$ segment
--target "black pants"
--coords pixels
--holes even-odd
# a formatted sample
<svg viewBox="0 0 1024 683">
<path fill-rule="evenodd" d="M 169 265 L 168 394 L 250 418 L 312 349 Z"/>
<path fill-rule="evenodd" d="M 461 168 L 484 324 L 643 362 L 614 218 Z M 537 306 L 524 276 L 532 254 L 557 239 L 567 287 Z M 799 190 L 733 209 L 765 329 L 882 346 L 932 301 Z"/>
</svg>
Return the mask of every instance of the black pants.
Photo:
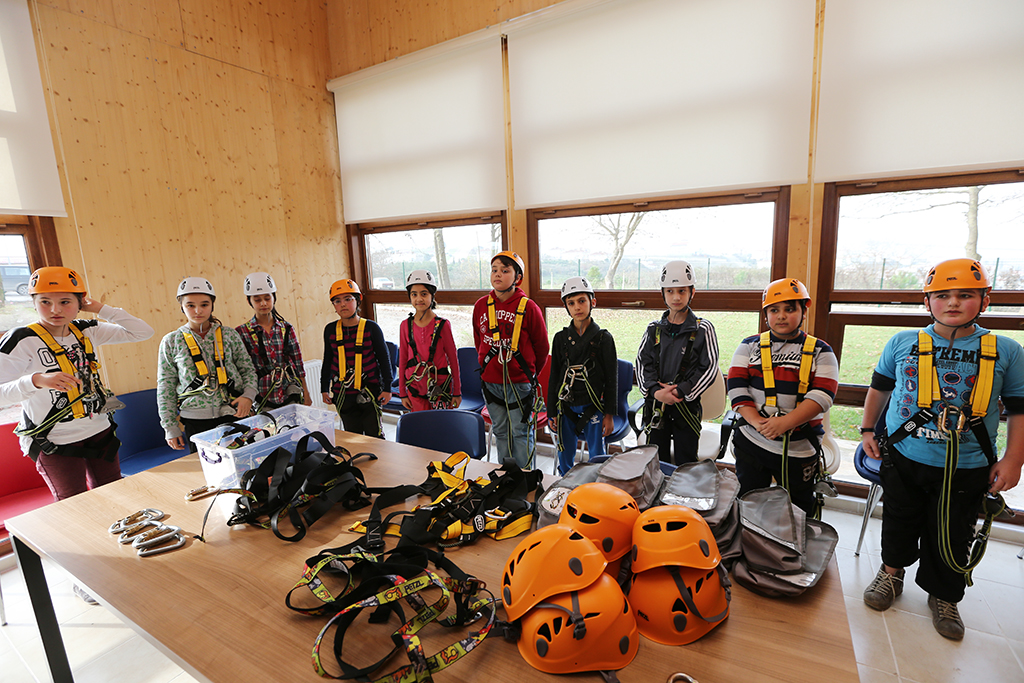
<svg viewBox="0 0 1024 683">
<path fill-rule="evenodd" d="M 357 403 L 354 395 L 346 395 L 344 402 L 338 412 L 342 420 L 345 431 L 383 439 L 384 437 L 379 410 L 378 406 L 371 402 Z"/>
<path fill-rule="evenodd" d="M 658 446 L 660 460 L 677 466 L 686 463 L 696 462 L 699 442 L 699 432 L 695 432 L 685 418 L 679 412 L 674 405 L 665 407 L 661 427 L 650 431 L 648 439 L 648 443 Z M 691 411 L 695 410 L 696 415 L 700 416 L 700 408 L 699 403 L 689 404 Z"/>
<path fill-rule="evenodd" d="M 882 562 L 890 567 L 903 568 L 921 560 L 914 580 L 922 589 L 941 600 L 956 603 L 963 599 L 966 585 L 965 576 L 951 569 L 941 558 L 939 542 L 939 501 L 943 478 L 943 468 L 925 465 L 909 459 L 898 451 L 898 446 L 889 446 L 889 466 L 883 464 L 880 474 L 884 497 L 882 524 Z M 949 513 L 950 526 L 949 535 L 952 554 L 961 565 L 967 562 L 970 543 L 984 494 L 988 487 L 988 466 L 974 469 L 958 469 L 953 476 Z"/>
<path fill-rule="evenodd" d="M 736 474 L 740 484 L 739 496 L 751 490 L 770 487 L 773 479 L 781 485 L 782 481 L 782 456 L 761 448 L 744 435 L 742 429 L 734 429 L 733 434 L 733 451 L 736 463 Z M 791 501 L 810 516 L 816 512 L 816 498 L 814 494 L 815 477 L 818 461 L 817 456 L 787 458 L 788 490 Z"/>
<path fill-rule="evenodd" d="M 179 418 L 184 427 L 186 444 L 190 453 L 194 453 L 198 450 L 190 437 L 213 429 L 218 426 L 233 422 L 238 419 L 231 415 L 210 419 L 197 419 Z"/>
</svg>

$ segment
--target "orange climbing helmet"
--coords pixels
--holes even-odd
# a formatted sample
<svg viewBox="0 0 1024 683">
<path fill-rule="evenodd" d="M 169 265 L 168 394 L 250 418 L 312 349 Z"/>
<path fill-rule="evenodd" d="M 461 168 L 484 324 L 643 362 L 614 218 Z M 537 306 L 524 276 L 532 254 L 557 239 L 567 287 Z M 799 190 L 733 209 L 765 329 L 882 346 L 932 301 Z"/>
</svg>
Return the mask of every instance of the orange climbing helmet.
<svg viewBox="0 0 1024 683">
<path fill-rule="evenodd" d="M 581 589 L 593 583 L 603 572 L 607 563 L 604 556 L 590 540 L 571 527 L 556 524 L 544 527 L 528 536 L 519 543 L 507 561 L 502 577 L 501 596 L 509 621 L 516 620 L 544 599 L 557 594 Z"/>
<path fill-rule="evenodd" d="M 801 301 L 805 302 L 805 306 L 810 306 L 811 298 L 805 285 L 797 279 L 793 278 L 785 278 L 773 281 L 764 289 L 762 299 L 762 309 L 773 304 L 785 301 Z"/>
<path fill-rule="evenodd" d="M 633 528 L 632 571 L 637 573 L 661 566 L 679 566 L 712 569 L 720 563 L 721 555 L 709 525 L 700 514 L 687 507 L 678 505 L 662 505 L 645 510 L 637 518 Z"/>
<path fill-rule="evenodd" d="M 504 257 L 513 261 L 518 268 L 519 274 L 523 278 L 525 274 L 525 264 L 522 258 L 514 251 L 510 250 L 506 250 L 498 253 L 492 257 L 491 261 L 492 265 L 494 261 L 500 257 Z"/>
<path fill-rule="evenodd" d="M 723 567 L 712 569 L 701 569 L 689 567 L 656 567 L 634 575 L 629 592 L 629 601 L 640 633 L 651 640 L 668 645 L 684 645 L 694 642 L 723 621 L 728 616 L 731 596 L 729 579 Z"/>
<path fill-rule="evenodd" d="M 537 670 L 548 673 L 561 674 L 589 671 L 606 671 L 622 669 L 632 661 L 638 651 L 639 643 L 637 624 L 629 604 L 615 580 L 606 574 L 601 574 L 593 584 L 576 591 L 562 593 L 549 598 L 529 611 L 523 618 L 518 647 L 523 658 Z"/>
<path fill-rule="evenodd" d="M 331 286 L 329 292 L 329 299 L 333 300 L 337 296 L 345 294 L 353 294 L 360 298 L 361 298 L 361 292 L 359 286 L 354 280 L 348 279 L 344 279 L 334 282 Z"/>
<path fill-rule="evenodd" d="M 932 267 L 927 274 L 923 288 L 924 293 L 955 289 L 984 289 L 986 294 L 992 286 L 986 271 L 979 261 L 968 258 L 960 258 L 943 261 Z"/>
<path fill-rule="evenodd" d="M 613 562 L 628 553 L 631 549 L 633 525 L 640 513 L 634 498 L 621 489 L 605 483 L 586 483 L 572 490 L 566 498 L 558 523 L 572 527 L 591 540 L 609 562 Z"/>
<path fill-rule="evenodd" d="M 36 270 L 30 275 L 28 294 L 58 293 L 69 293 L 86 294 L 84 279 L 73 269 L 61 266 L 47 266 Z"/>
</svg>

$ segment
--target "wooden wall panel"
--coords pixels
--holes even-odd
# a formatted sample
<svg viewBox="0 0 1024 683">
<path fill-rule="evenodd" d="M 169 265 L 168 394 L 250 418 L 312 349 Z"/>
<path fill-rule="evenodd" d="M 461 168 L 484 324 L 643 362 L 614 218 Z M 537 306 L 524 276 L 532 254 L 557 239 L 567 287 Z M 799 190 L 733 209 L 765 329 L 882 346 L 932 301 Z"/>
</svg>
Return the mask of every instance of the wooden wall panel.
<svg viewBox="0 0 1024 683">
<path fill-rule="evenodd" d="M 331 64 L 330 78 L 335 78 L 484 28 L 555 4 L 561 0 L 329 0 L 328 22 Z"/>
<path fill-rule="evenodd" d="M 323 0 L 276 0 L 267 3 L 256 0 L 177 0 L 180 7 L 186 49 L 231 64 L 311 88 L 323 88 L 326 81 L 326 37 L 327 9 Z"/>
<path fill-rule="evenodd" d="M 157 331 L 152 341 L 100 349 L 104 372 L 113 390 L 124 393 L 155 386 L 157 349 L 161 338 L 184 322 L 173 292 L 185 274 L 210 277 L 218 291 L 217 316 L 232 327 L 252 316 L 242 292 L 243 276 L 258 269 L 272 272 L 290 292 L 303 292 L 283 302 L 283 312 L 315 340 L 329 307 L 317 296 L 347 265 L 340 206 L 340 182 L 331 97 L 323 85 L 328 63 L 325 4 L 311 0 L 274 2 L 276 16 L 245 0 L 218 0 L 214 9 L 222 13 L 216 22 L 191 15 L 191 35 L 216 36 L 226 45 L 205 47 L 217 57 L 186 50 L 174 43 L 173 33 L 153 30 L 153 19 L 173 26 L 178 7 L 199 5 L 188 0 L 161 5 L 155 0 L 111 5 L 80 0 L 42 0 L 34 4 L 37 36 L 69 219 L 55 220 L 64 264 L 85 270 L 91 293 L 148 321 Z M 253 30 L 270 36 L 266 44 L 248 41 Z M 255 64 L 283 74 L 280 78 L 262 72 Z M 306 354 L 315 357 L 321 353 L 314 342 Z"/>
<path fill-rule="evenodd" d="M 296 328 L 305 357 L 317 358 L 322 356 L 322 329 L 334 314 L 328 298 L 329 284 L 348 275 L 348 252 L 342 218 L 339 166 L 317 163 L 325 157 L 336 159 L 337 142 L 333 96 L 328 93 L 321 94 L 279 81 L 271 81 L 271 96 L 277 137 L 276 141 L 281 179 L 281 192 L 287 241 L 287 268 L 273 273 L 279 286 L 278 309 Z M 317 391 L 314 379 L 310 385 L 311 391 Z"/>
</svg>

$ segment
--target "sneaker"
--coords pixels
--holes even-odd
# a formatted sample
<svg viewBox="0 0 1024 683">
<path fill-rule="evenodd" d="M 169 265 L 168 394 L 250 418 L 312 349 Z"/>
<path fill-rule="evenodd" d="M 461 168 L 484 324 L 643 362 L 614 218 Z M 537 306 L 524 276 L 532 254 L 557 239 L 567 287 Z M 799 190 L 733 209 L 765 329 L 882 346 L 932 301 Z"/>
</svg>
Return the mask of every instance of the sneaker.
<svg viewBox="0 0 1024 683">
<path fill-rule="evenodd" d="M 88 604 L 94 606 L 99 605 L 99 602 L 83 589 L 79 585 L 74 585 L 73 590 L 74 594 Z"/>
<path fill-rule="evenodd" d="M 958 612 L 957 603 L 947 602 L 929 594 L 928 605 L 933 615 L 933 624 L 937 632 L 947 639 L 959 641 L 963 639 L 965 630 L 963 622 Z"/>
<path fill-rule="evenodd" d="M 894 600 L 902 594 L 905 571 L 901 567 L 894 576 L 886 572 L 883 566 L 863 594 L 864 603 L 871 608 L 880 611 L 886 610 L 893 604 Z"/>
</svg>

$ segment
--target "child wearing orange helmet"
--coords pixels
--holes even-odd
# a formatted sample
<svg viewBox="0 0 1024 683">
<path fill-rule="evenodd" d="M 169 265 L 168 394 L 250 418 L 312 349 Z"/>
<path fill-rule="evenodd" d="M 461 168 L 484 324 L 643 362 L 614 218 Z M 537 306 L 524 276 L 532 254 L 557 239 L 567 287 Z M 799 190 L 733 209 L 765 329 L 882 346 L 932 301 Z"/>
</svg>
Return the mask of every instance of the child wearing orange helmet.
<svg viewBox="0 0 1024 683">
<path fill-rule="evenodd" d="M 339 319 L 326 325 L 324 332 L 324 355 L 320 381 L 322 396 L 325 403 L 334 404 L 347 431 L 383 439 L 380 407 L 391 400 L 392 373 L 389 354 L 381 328 L 375 322 L 359 317 L 361 294 L 358 284 L 348 278 L 333 283 L 329 291 L 330 299 Z"/>
<path fill-rule="evenodd" d="M 0 406 L 21 403 L 24 414 L 17 430 L 24 453 L 32 458 L 57 501 L 121 478 L 118 456 L 119 441 L 116 436 L 111 411 L 114 401 L 99 377 L 94 348 L 103 344 L 144 341 L 152 336 L 154 331 L 148 324 L 119 309 L 88 297 L 83 277 L 74 270 L 64 267 L 43 267 L 30 276 L 29 290 L 39 321 L 30 325 L 12 329 L 0 341 Z M 75 319 L 81 311 L 95 314 L 107 322 Z"/>
<path fill-rule="evenodd" d="M 985 546 L 975 543 L 974 526 L 983 503 L 1001 502 L 996 496 L 1018 484 L 1024 459 L 1024 350 L 1014 340 L 993 334 L 976 323 L 988 304 L 992 284 L 982 265 L 974 259 L 960 258 L 941 262 L 928 271 L 923 289 L 924 303 L 934 323 L 919 331 L 912 330 L 895 333 L 883 349 L 865 400 L 861 446 L 869 457 L 882 460 L 880 475 L 885 497 L 882 522 L 882 566 L 862 597 L 870 608 L 885 611 L 902 592 L 905 568 L 919 561 L 915 582 L 928 593 L 934 628 L 944 637 L 955 641 L 964 638 L 964 625 L 957 608 Z M 999 399 L 1007 412 L 1007 450 L 1001 459 L 996 456 L 995 445 L 1000 419 Z"/>
<path fill-rule="evenodd" d="M 734 354 L 728 374 L 727 387 L 732 406 L 744 419 L 733 435 L 733 449 L 741 495 L 751 490 L 770 486 L 773 479 L 788 490 L 792 502 L 813 517 L 818 513 L 818 501 L 815 492 L 819 463 L 820 442 L 824 434 L 822 422 L 825 413 L 832 406 L 838 386 L 838 364 L 832 348 L 822 340 L 811 337 L 801 330 L 811 298 L 805 286 L 796 278 L 784 278 L 770 283 L 763 292 L 762 310 L 770 331 L 744 338 Z"/>
</svg>

